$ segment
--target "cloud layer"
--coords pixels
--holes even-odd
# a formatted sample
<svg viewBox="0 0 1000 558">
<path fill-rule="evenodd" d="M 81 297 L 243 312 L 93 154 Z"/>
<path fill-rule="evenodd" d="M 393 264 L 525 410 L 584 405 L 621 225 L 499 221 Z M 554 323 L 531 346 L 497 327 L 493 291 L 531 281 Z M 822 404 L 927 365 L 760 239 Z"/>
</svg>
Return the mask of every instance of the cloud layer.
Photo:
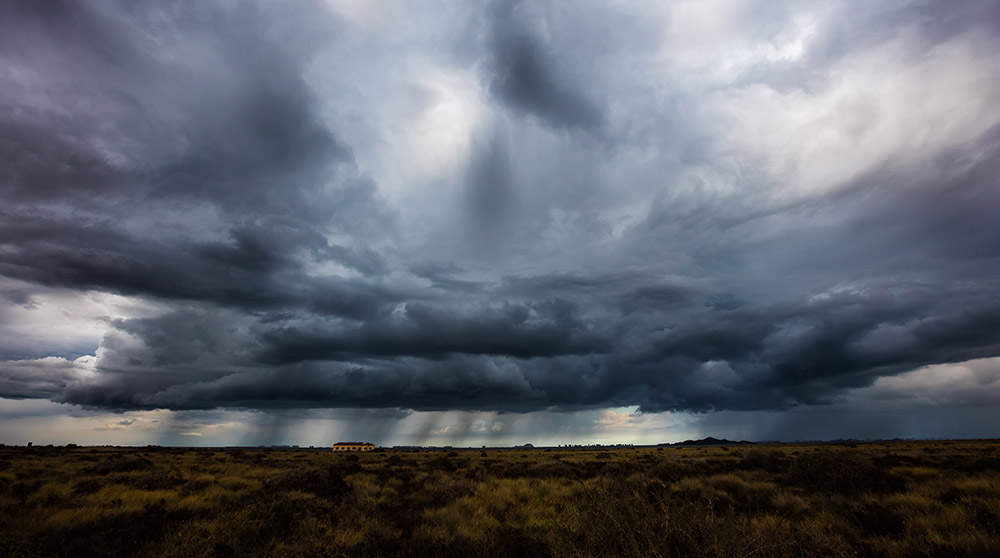
<svg viewBox="0 0 1000 558">
<path fill-rule="evenodd" d="M 914 369 L 1000 356 L 1000 122 L 1000 72 L 990 54 L 1000 50 L 1000 10 L 994 2 L 797 3 L 657 2 L 612 8 L 601 3 L 569 6 L 524 0 L 463 5 L 273 2 L 5 3 L 0 13 L 0 287 L 0 394 L 117 410 L 353 408 L 522 412 L 637 406 L 641 412 L 779 410 L 834 403 L 867 386 L 878 391 Z M 941 390 L 942 400 L 959 407 L 968 391 Z"/>
</svg>

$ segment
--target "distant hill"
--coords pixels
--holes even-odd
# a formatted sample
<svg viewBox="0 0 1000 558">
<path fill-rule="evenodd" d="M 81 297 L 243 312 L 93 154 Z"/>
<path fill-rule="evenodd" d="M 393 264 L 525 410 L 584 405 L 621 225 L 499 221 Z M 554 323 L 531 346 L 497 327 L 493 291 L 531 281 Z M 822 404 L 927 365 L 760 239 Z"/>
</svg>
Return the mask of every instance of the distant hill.
<svg viewBox="0 0 1000 558">
<path fill-rule="evenodd" d="M 725 439 L 719 439 L 712 437 L 707 437 L 699 440 L 687 440 L 682 442 L 672 443 L 658 444 L 658 446 L 665 447 L 692 446 L 720 446 L 743 445 L 752 445 L 756 442 L 744 441 L 733 441 Z"/>
</svg>

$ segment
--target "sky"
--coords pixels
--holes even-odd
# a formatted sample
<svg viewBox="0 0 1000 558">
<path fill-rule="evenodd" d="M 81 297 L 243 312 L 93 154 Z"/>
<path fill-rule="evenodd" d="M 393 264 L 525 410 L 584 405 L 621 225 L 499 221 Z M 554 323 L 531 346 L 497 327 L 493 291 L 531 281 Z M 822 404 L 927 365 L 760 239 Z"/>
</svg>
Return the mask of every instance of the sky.
<svg viewBox="0 0 1000 558">
<path fill-rule="evenodd" d="M 689 0 L 616 2 L 331 0 L 14 2 L 0 5 L 0 443 L 317 446 L 353 439 L 382 445 L 647 444 L 709 436 L 754 440 L 1000 437 L 1000 65 L 1000 4 L 992 0 L 781 1 Z"/>
</svg>

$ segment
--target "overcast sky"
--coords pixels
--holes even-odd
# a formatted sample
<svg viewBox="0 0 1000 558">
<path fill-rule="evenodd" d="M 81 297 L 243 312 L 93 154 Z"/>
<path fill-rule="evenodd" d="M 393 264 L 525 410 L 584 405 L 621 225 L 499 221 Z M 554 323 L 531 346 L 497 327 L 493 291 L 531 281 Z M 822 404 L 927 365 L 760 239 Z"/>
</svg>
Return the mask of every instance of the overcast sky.
<svg viewBox="0 0 1000 558">
<path fill-rule="evenodd" d="M 0 2 L 0 440 L 9 443 L 317 444 L 353 438 L 382 444 L 655 443 L 701 436 L 785 440 L 848 437 L 1000 437 L 1000 64 L 1000 3 L 991 0 L 563 2 L 311 1 L 102 1 Z"/>
</svg>

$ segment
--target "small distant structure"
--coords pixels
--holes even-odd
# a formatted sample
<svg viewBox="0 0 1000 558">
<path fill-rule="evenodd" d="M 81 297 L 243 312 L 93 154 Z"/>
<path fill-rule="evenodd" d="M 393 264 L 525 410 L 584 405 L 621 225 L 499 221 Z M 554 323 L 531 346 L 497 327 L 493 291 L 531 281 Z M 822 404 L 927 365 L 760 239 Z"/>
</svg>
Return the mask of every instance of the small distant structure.
<svg viewBox="0 0 1000 558">
<path fill-rule="evenodd" d="M 333 445 L 333 452 L 365 452 L 374 450 L 376 446 L 372 443 L 356 442 L 338 442 Z"/>
</svg>

